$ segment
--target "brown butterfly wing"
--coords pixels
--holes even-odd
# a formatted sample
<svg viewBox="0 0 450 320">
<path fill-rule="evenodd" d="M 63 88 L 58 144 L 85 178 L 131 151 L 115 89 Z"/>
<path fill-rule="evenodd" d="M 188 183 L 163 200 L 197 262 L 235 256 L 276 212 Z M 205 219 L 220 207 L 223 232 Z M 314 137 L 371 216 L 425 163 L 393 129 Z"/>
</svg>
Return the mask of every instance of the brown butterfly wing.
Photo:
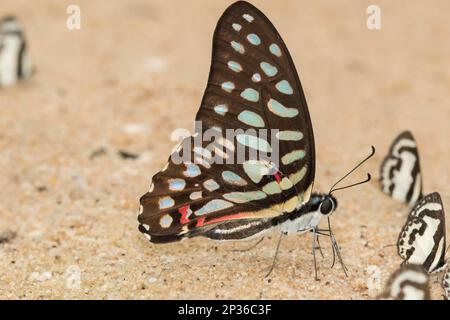
<svg viewBox="0 0 450 320">
<path fill-rule="evenodd" d="M 196 119 L 198 123 L 197 134 L 185 139 L 175 154 L 175 158 L 183 161 L 175 161 L 173 156 L 169 159 L 167 168 L 156 174 L 152 180 L 153 189 L 141 198 L 140 230 L 151 237 L 152 242 L 165 242 L 178 240 L 183 237 L 201 234 L 214 225 L 232 220 L 267 218 L 289 213 L 308 201 L 313 185 L 315 169 L 315 153 L 312 126 L 304 94 L 294 64 L 282 39 L 270 21 L 254 6 L 242 1 L 230 6 L 219 20 L 214 35 L 211 67 L 207 86 Z"/>
</svg>

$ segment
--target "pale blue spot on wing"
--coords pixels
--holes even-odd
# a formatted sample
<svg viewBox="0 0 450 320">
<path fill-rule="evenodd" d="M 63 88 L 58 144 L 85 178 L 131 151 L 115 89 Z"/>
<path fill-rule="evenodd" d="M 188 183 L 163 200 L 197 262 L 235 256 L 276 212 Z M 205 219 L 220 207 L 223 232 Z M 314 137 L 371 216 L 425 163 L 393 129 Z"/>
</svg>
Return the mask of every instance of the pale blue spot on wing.
<svg viewBox="0 0 450 320">
<path fill-rule="evenodd" d="M 303 137 L 303 133 L 299 131 L 294 131 L 286 130 L 284 131 L 279 131 L 276 135 L 276 136 L 279 140 L 288 141 L 300 141 Z"/>
<path fill-rule="evenodd" d="M 230 69 L 235 72 L 239 72 L 243 70 L 241 65 L 237 62 L 233 61 L 229 61 L 228 64 L 227 64 Z"/>
<path fill-rule="evenodd" d="M 295 108 L 287 108 L 276 100 L 274 99 L 270 99 L 267 104 L 270 111 L 277 115 L 277 116 L 290 118 L 294 117 L 298 115 L 298 110 Z"/>
<path fill-rule="evenodd" d="M 291 95 L 293 94 L 293 90 L 288 81 L 286 80 L 282 80 L 276 84 L 276 86 L 277 90 L 284 94 Z"/>
<path fill-rule="evenodd" d="M 246 20 L 251 23 L 254 19 L 254 17 L 249 14 L 243 14 L 242 17 Z"/>
<path fill-rule="evenodd" d="M 214 131 L 221 134 L 222 132 L 222 128 L 215 126 L 214 126 L 209 129 L 208 130 Z"/>
<path fill-rule="evenodd" d="M 233 206 L 233 204 L 227 201 L 220 199 L 215 199 L 210 201 L 202 207 L 199 210 L 195 211 L 195 215 L 199 216 L 217 211 L 219 211 Z"/>
<path fill-rule="evenodd" d="M 232 26 L 234 30 L 239 32 L 242 28 L 242 27 L 241 25 L 237 23 L 233 23 Z"/>
<path fill-rule="evenodd" d="M 169 189 L 173 191 L 180 191 L 184 189 L 186 185 L 186 184 L 185 180 L 181 179 L 170 179 L 169 182 Z"/>
<path fill-rule="evenodd" d="M 243 163 L 243 167 L 245 172 L 251 180 L 255 183 L 259 183 L 264 175 L 268 175 L 272 168 L 269 163 L 265 161 L 255 160 L 248 160 Z"/>
<path fill-rule="evenodd" d="M 228 92 L 231 92 L 235 87 L 233 82 L 227 81 L 229 82 L 226 82 L 222 83 L 221 88 L 222 86 L 222 89 Z"/>
<path fill-rule="evenodd" d="M 160 219 L 160 223 L 161 227 L 166 228 L 170 227 L 171 223 L 172 225 L 173 219 L 170 215 L 167 214 L 165 215 Z"/>
<path fill-rule="evenodd" d="M 253 102 L 257 102 L 259 99 L 259 92 L 251 88 L 247 88 L 242 92 L 241 93 L 241 97 L 242 97 L 247 100 Z"/>
<path fill-rule="evenodd" d="M 191 163 L 187 164 L 186 165 L 186 171 L 183 172 L 184 175 L 188 177 L 195 177 L 201 174 L 200 168 L 196 165 Z"/>
<path fill-rule="evenodd" d="M 223 116 L 224 115 L 228 112 L 228 107 L 226 105 L 222 104 L 221 104 L 219 105 L 218 105 L 214 107 L 214 111 L 218 114 Z"/>
<path fill-rule="evenodd" d="M 255 45 L 259 45 L 261 44 L 261 40 L 260 39 L 257 35 L 252 33 L 252 34 L 247 35 L 247 39 L 251 44 Z"/>
<path fill-rule="evenodd" d="M 264 152 L 271 152 L 272 150 L 271 146 L 270 145 L 266 140 L 252 135 L 242 134 L 238 134 L 236 137 L 237 141 L 243 145 L 247 146 L 254 149 Z"/>
<path fill-rule="evenodd" d="M 305 165 L 298 171 L 289 175 L 289 179 L 294 185 L 296 184 L 303 179 L 306 174 L 307 170 L 307 165 Z"/>
<path fill-rule="evenodd" d="M 252 201 L 260 200 L 266 198 L 267 196 L 264 192 L 260 191 L 250 191 L 246 192 L 233 192 L 224 194 L 223 197 L 224 198 L 233 202 L 238 203 L 244 203 Z"/>
<path fill-rule="evenodd" d="M 194 152 L 203 158 L 207 159 L 211 159 L 212 155 L 210 150 L 197 146 L 195 147 L 194 148 Z"/>
<path fill-rule="evenodd" d="M 192 192 L 189 197 L 192 200 L 196 200 L 202 198 L 202 192 L 200 191 L 195 191 L 197 192 Z"/>
<path fill-rule="evenodd" d="M 277 194 L 282 192 L 280 186 L 277 181 L 273 181 L 268 183 L 261 189 L 266 193 L 266 194 L 271 195 Z"/>
<path fill-rule="evenodd" d="M 173 199 L 169 197 L 164 197 L 159 200 L 159 209 L 164 209 L 172 207 L 175 203 Z"/>
<path fill-rule="evenodd" d="M 245 110 L 246 111 L 242 111 L 238 116 L 238 119 L 242 122 L 248 125 L 256 127 L 264 127 L 265 125 L 264 121 L 261 116 L 254 112 Z"/>
<path fill-rule="evenodd" d="M 222 173 L 222 177 L 225 182 L 229 183 L 234 185 L 243 186 L 247 185 L 247 182 L 241 177 L 235 173 L 230 171 L 223 171 Z"/>
<path fill-rule="evenodd" d="M 256 74 L 253 74 L 251 79 L 252 79 L 253 82 L 260 82 L 261 80 L 261 75 L 258 73 L 254 73 Z"/>
<path fill-rule="evenodd" d="M 235 41 L 231 41 L 231 45 L 234 50 L 242 54 L 245 52 L 244 46 L 241 44 Z"/>
<path fill-rule="evenodd" d="M 216 190 L 220 188 L 219 184 L 214 180 L 213 179 L 209 179 L 204 182 L 203 185 L 207 190 L 211 192 Z"/>
<path fill-rule="evenodd" d="M 305 151 L 303 150 L 294 150 L 282 156 L 281 160 L 284 165 L 287 165 L 303 158 L 304 158 L 305 155 Z"/>
<path fill-rule="evenodd" d="M 278 45 L 274 43 L 269 46 L 269 48 L 270 52 L 274 55 L 278 57 L 281 57 L 281 51 Z"/>
<path fill-rule="evenodd" d="M 267 76 L 272 77 L 276 75 L 278 71 L 276 67 L 266 62 L 261 62 L 260 65 L 261 68 Z"/>
<path fill-rule="evenodd" d="M 282 179 L 280 183 L 280 186 L 282 190 L 287 190 L 293 187 L 293 183 L 286 177 L 282 178 Z"/>
</svg>

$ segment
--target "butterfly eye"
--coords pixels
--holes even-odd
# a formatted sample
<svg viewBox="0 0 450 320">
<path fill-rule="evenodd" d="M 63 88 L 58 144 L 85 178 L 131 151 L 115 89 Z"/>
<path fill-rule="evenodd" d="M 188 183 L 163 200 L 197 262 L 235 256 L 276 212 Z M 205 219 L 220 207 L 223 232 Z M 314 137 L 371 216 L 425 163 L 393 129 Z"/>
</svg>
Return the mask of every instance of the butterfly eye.
<svg viewBox="0 0 450 320">
<path fill-rule="evenodd" d="M 325 215 L 330 214 L 333 208 L 333 205 L 331 200 L 327 198 L 322 203 L 320 207 L 320 212 Z"/>
</svg>

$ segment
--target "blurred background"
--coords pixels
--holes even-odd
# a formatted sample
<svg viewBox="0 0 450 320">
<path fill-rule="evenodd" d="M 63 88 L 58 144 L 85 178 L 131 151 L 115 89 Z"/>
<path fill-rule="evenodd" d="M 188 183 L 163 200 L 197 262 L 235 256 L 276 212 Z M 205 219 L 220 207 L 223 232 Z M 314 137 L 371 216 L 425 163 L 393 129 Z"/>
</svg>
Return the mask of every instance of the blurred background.
<svg viewBox="0 0 450 320">
<path fill-rule="evenodd" d="M 394 248 L 382 249 L 383 245 L 394 243 L 409 209 L 379 193 L 377 182 L 339 194 L 340 206 L 334 217 L 335 232 L 352 275 L 346 279 L 339 268 L 329 269 L 331 250 L 327 251 L 320 268 L 321 282 L 314 282 L 309 237 L 292 237 L 283 244 L 272 281 L 264 279 L 262 270 L 270 264 L 275 245 L 274 238 L 246 255 L 232 253 L 233 244 L 218 244 L 200 238 L 164 246 L 150 245 L 138 234 L 136 218 L 140 196 L 149 190 L 151 176 L 163 167 L 175 142 L 170 141 L 170 133 L 177 128 L 191 129 L 207 80 L 210 63 L 212 36 L 217 21 L 231 1 L 118 1 L 49 1 L 1 0 L 0 17 L 11 14 L 19 18 L 23 26 L 36 72 L 29 81 L 0 90 L 0 234 L 10 234 L 0 245 L 0 298 L 330 298 L 347 299 L 372 298 L 377 292 L 367 286 L 368 266 L 380 267 L 381 284 L 400 262 Z M 359 174 L 363 177 L 368 170 L 377 179 L 380 163 L 396 135 L 406 129 L 411 130 L 418 142 L 425 192 L 440 191 L 446 208 L 450 211 L 449 136 L 450 104 L 450 31 L 448 23 L 449 2 L 445 0 L 383 1 L 346 0 L 340 1 L 272 1 L 256 0 L 251 2 L 269 17 L 284 39 L 296 65 L 307 98 L 316 137 L 317 165 L 315 189 L 324 192 L 375 144 L 378 153 Z M 81 8 L 81 30 L 68 30 L 66 8 L 73 3 Z M 373 3 L 381 8 L 381 30 L 368 30 L 366 8 Z M 68 286 L 73 269 L 80 285 Z"/>
</svg>

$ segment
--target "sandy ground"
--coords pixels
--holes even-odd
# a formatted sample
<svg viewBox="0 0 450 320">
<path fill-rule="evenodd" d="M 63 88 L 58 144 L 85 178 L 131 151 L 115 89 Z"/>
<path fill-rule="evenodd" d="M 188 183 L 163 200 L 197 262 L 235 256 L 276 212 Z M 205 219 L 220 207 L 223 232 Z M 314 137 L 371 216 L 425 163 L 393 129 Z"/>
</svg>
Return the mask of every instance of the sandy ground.
<svg viewBox="0 0 450 320">
<path fill-rule="evenodd" d="M 377 188 L 376 182 L 338 194 L 340 207 L 333 217 L 335 232 L 351 274 L 346 279 L 339 265 L 331 270 L 331 249 L 323 240 L 325 258 L 318 260 L 320 281 L 314 282 L 310 236 L 290 236 L 282 245 L 277 267 L 269 279 L 264 278 L 266 268 L 270 265 L 276 242 L 276 233 L 251 252 L 239 253 L 230 250 L 246 247 L 247 243 L 219 243 L 200 238 L 163 246 L 150 245 L 137 230 L 138 199 L 149 187 L 151 176 L 163 166 L 174 143 L 170 141 L 170 133 L 177 128 L 191 128 L 207 79 L 213 31 L 217 20 L 230 1 L 77 1 L 82 11 L 82 28 L 78 31 L 66 30 L 66 7 L 74 1 L 47 1 L 1 0 L 0 14 L 13 13 L 23 20 L 37 72 L 31 81 L 0 92 L 0 232 L 14 231 L 16 236 L 0 244 L 0 298 L 51 299 L 82 298 L 116 299 L 193 298 L 260 299 L 371 299 L 380 291 L 367 285 L 379 273 L 382 285 L 401 262 L 393 247 L 383 249 L 384 245 L 394 243 L 409 209 L 385 196 Z M 446 208 L 450 210 L 449 182 L 450 54 L 449 1 L 375 1 L 382 8 L 382 31 L 369 31 L 366 27 L 366 7 L 374 1 L 305 1 L 253 1 L 275 24 L 288 46 L 299 71 L 309 104 L 315 132 L 317 155 L 316 190 L 325 190 L 375 145 L 379 151 L 354 180 L 361 178 L 368 170 L 377 178 L 379 164 L 392 139 L 403 129 L 411 129 L 419 144 L 425 192 L 440 191 Z M 431 282 L 434 298 L 440 298 L 441 289 L 435 276 Z M 121 159 L 118 150 L 139 154 L 139 159 Z"/>
</svg>

